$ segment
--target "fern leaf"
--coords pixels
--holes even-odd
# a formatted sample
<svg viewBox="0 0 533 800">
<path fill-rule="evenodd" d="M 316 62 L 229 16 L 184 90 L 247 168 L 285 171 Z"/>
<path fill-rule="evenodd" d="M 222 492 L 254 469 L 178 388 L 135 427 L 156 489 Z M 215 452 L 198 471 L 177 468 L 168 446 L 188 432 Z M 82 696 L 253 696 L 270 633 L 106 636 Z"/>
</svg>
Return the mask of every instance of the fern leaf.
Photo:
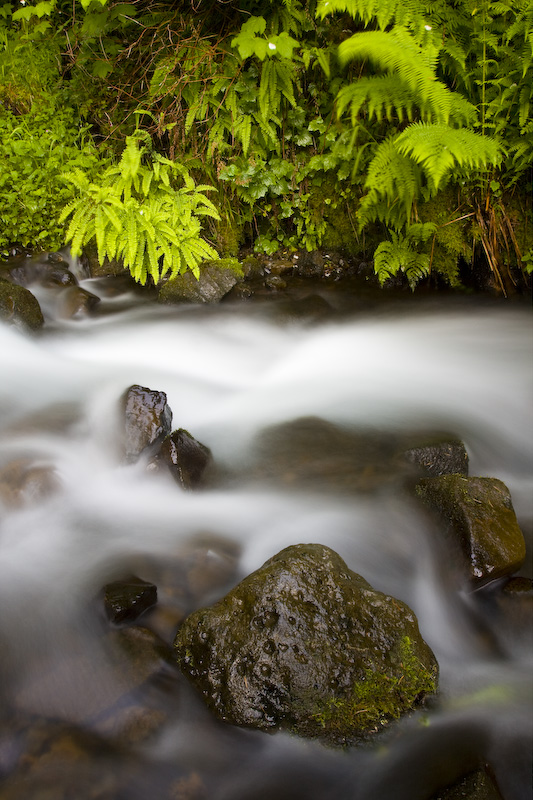
<svg viewBox="0 0 533 800">
<path fill-rule="evenodd" d="M 95 219 L 95 232 L 99 264 L 103 264 L 105 256 L 105 246 L 106 234 L 107 218 L 103 211 L 101 206 L 96 208 Z"/>
<path fill-rule="evenodd" d="M 340 117 L 349 105 L 352 125 L 355 126 L 360 110 L 365 107 L 370 119 L 376 117 L 378 121 L 382 120 L 384 115 L 387 120 L 392 121 L 393 111 L 401 122 L 405 114 L 410 121 L 413 115 L 414 102 L 412 93 L 396 75 L 384 75 L 380 76 L 364 77 L 342 88 L 337 95 L 337 112 Z"/>
<path fill-rule="evenodd" d="M 495 139 L 475 133 L 467 129 L 455 129 L 444 125 L 419 122 L 411 125 L 395 138 L 395 146 L 399 153 L 412 159 L 423 167 L 434 190 L 438 189 L 445 179 L 458 167 L 466 167 L 471 171 L 478 171 L 484 169 L 489 165 L 497 165 L 501 160 L 501 147 Z"/>
<path fill-rule="evenodd" d="M 126 245 L 124 251 L 124 260 L 130 270 L 135 267 L 135 261 L 139 240 L 139 233 L 137 223 L 137 216 L 136 209 L 130 207 L 127 211 L 125 225 Z"/>
<path fill-rule="evenodd" d="M 399 27 L 390 32 L 380 31 L 366 31 L 355 34 L 339 46 L 340 61 L 345 63 L 354 59 L 366 60 L 388 73 L 394 73 L 413 94 L 413 99 L 415 103 L 428 109 L 435 120 L 447 122 L 453 107 L 453 94 L 446 86 L 436 79 L 435 72 L 437 50 L 431 59 L 424 59 L 422 50 L 408 31 Z"/>
<path fill-rule="evenodd" d="M 369 222 L 375 219 L 380 219 L 390 224 L 403 224 L 409 220 L 412 206 L 420 186 L 420 175 L 416 164 L 407 156 L 400 153 L 396 146 L 395 137 L 389 137 L 377 147 L 374 157 L 369 165 L 365 185 L 367 193 L 362 199 L 357 214 L 361 228 Z"/>
<path fill-rule="evenodd" d="M 429 256 L 425 253 L 419 253 L 412 249 L 408 240 L 392 231 L 391 236 L 391 241 L 382 242 L 377 248 L 374 254 L 374 269 L 379 280 L 382 285 L 388 279 L 397 275 L 398 271 L 403 271 L 408 279 L 409 284 L 413 289 L 417 282 L 429 274 L 430 264 Z"/>
<path fill-rule="evenodd" d="M 107 205 L 102 205 L 103 211 L 113 226 L 118 232 L 122 230 L 122 223 L 117 213 L 114 208 Z"/>
</svg>

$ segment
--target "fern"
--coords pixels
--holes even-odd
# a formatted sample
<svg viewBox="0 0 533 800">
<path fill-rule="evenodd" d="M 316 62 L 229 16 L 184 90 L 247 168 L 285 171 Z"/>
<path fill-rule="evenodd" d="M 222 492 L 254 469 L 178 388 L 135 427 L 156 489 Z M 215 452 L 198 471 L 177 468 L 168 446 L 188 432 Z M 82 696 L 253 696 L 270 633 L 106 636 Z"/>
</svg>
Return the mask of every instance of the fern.
<svg viewBox="0 0 533 800">
<path fill-rule="evenodd" d="M 424 169 L 432 191 L 437 191 L 449 176 L 460 167 L 467 167 L 469 172 L 479 171 L 498 164 L 502 156 L 502 148 L 496 140 L 463 128 L 455 129 L 445 125 L 420 122 L 411 125 L 395 138 L 394 146 L 401 155 L 409 156 Z"/>
<path fill-rule="evenodd" d="M 412 206 L 419 193 L 421 185 L 421 172 L 413 160 L 399 152 L 396 146 L 395 137 L 391 136 L 379 145 L 369 166 L 364 187 L 368 193 L 362 198 L 357 215 L 360 229 L 373 220 L 379 219 L 398 229 L 410 219 Z"/>
<path fill-rule="evenodd" d="M 381 243 L 376 250 L 374 256 L 374 268 L 379 280 L 382 285 L 389 279 L 396 276 L 401 270 L 406 276 L 412 290 L 418 282 L 429 275 L 430 269 L 430 256 L 426 253 L 421 253 L 412 247 L 416 244 L 422 244 L 435 234 L 437 226 L 431 223 L 419 223 L 408 227 L 404 236 L 394 231 L 388 231 L 392 240 Z"/>
<path fill-rule="evenodd" d="M 106 259 L 120 258 L 137 282 L 144 284 L 149 275 L 156 283 L 168 274 L 172 276 L 189 269 L 198 277 L 200 264 L 203 260 L 219 258 L 216 251 L 202 239 L 199 217 L 208 216 L 218 219 L 219 215 L 214 205 L 203 193 L 212 187 L 202 185 L 197 187 L 186 169 L 179 164 L 151 152 L 151 142 L 145 134 L 128 137 L 125 149 L 118 165 L 106 169 L 99 184 L 90 183 L 76 172 L 65 176 L 78 189 L 79 197 L 63 209 L 61 221 L 71 218 L 65 237 L 74 255 L 80 255 L 85 244 L 96 238 L 99 263 Z M 178 189 L 173 188 L 173 181 L 179 176 L 185 185 Z M 151 163 L 148 167 L 142 162 L 146 153 L 150 153 Z"/>
</svg>

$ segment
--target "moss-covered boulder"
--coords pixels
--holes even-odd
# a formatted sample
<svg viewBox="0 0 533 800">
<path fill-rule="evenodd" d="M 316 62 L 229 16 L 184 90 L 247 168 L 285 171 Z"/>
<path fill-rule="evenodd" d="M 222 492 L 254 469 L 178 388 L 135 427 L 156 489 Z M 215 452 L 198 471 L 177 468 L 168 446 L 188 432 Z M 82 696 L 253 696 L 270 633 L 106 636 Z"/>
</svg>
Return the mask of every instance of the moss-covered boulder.
<svg viewBox="0 0 533 800">
<path fill-rule="evenodd" d="M 514 511 L 509 490 L 501 480 L 484 477 L 467 477 L 454 474 L 420 480 L 415 491 L 425 504 L 433 510 L 444 524 L 445 530 L 449 537 L 457 542 L 464 555 L 467 573 L 474 582 L 481 584 L 516 572 L 523 565 L 526 555 L 525 540 Z"/>
<path fill-rule="evenodd" d="M 4 320 L 11 324 L 26 330 L 35 331 L 39 330 L 44 325 L 44 318 L 39 304 L 36 298 L 28 289 L 10 282 L 10 281 L 0 278 L 0 320 Z"/>
<path fill-rule="evenodd" d="M 364 738 L 417 705 L 426 694 L 436 692 L 438 667 L 433 653 L 421 637 L 414 614 L 405 604 L 372 588 L 362 577 L 350 571 L 338 554 L 321 544 L 291 546 L 277 554 L 210 608 L 202 608 L 188 617 L 178 632 L 173 646 L 180 668 L 200 690 L 210 708 L 224 721 L 265 730 L 288 729 L 303 736 L 324 738 L 333 743 L 345 743 Z"/>
<path fill-rule="evenodd" d="M 218 302 L 225 297 L 243 276 L 236 257 L 203 263 L 200 268 L 200 276 L 198 280 L 190 271 L 173 278 L 163 285 L 159 294 L 159 302 L 166 304 L 183 303 L 200 303 L 205 304 Z"/>
</svg>

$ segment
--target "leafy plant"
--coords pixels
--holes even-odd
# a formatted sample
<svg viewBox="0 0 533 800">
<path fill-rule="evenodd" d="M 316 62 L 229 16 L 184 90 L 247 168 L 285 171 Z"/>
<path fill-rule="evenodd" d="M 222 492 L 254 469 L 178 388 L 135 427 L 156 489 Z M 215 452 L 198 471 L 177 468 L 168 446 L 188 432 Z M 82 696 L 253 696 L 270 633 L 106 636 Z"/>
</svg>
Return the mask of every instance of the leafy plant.
<svg viewBox="0 0 533 800">
<path fill-rule="evenodd" d="M 137 282 L 145 284 L 149 276 L 156 283 L 168 274 L 172 277 L 189 269 L 199 278 L 199 265 L 202 261 L 218 257 L 214 248 L 201 238 L 201 216 L 219 217 L 216 207 L 203 193 L 212 187 L 203 185 L 197 187 L 185 167 L 153 152 L 148 134 L 139 133 L 126 139 L 126 147 L 118 165 L 108 167 L 97 182 L 90 182 L 85 174 L 78 169 L 65 177 L 78 189 L 78 197 L 65 208 L 61 215 L 61 222 L 71 217 L 66 236 L 74 255 L 80 255 L 84 246 L 95 238 L 100 264 L 106 259 L 121 259 Z M 174 188 L 177 181 L 183 181 L 181 188 Z"/>
<path fill-rule="evenodd" d="M 10 68 L 0 73 L 0 155 L 0 252 L 13 245 L 54 250 L 63 245 L 63 227 L 58 219 L 62 210 L 72 198 L 72 191 L 61 178 L 63 171 L 76 169 L 91 177 L 100 166 L 101 161 L 87 126 L 82 124 L 76 111 L 67 103 L 58 89 L 54 95 L 48 87 L 57 79 L 57 64 L 49 53 L 44 55 L 39 47 L 34 46 L 32 52 L 35 63 L 41 66 L 40 76 L 28 68 L 17 77 Z M 20 53 L 9 39 L 7 47 L 0 54 L 0 67 L 16 64 L 21 56 L 29 57 L 29 50 L 26 46 Z"/>
</svg>

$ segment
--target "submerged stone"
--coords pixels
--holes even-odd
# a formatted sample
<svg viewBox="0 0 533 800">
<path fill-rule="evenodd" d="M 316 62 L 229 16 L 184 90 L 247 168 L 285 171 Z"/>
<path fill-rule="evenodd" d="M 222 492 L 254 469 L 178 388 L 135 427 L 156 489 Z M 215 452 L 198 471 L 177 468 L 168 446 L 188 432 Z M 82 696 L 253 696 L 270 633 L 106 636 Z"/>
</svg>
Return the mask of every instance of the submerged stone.
<svg viewBox="0 0 533 800">
<path fill-rule="evenodd" d="M 416 487 L 416 494 L 444 521 L 447 533 L 458 543 L 465 557 L 469 577 L 478 584 L 513 574 L 523 565 L 526 555 L 525 540 L 515 515 L 509 490 L 504 483 L 494 478 L 474 477 L 467 478 L 460 475 L 444 475 L 439 477 L 422 479 Z"/>
<path fill-rule="evenodd" d="M 171 431 L 172 412 L 167 403 L 167 397 L 165 393 L 160 391 L 154 391 L 138 385 L 132 385 L 123 396 L 123 401 L 125 420 L 124 449 L 126 460 L 132 462 L 136 460 L 144 450 L 159 443 Z"/>
<path fill-rule="evenodd" d="M 265 730 L 288 729 L 303 736 L 323 738 L 333 743 L 351 742 L 367 736 L 420 703 L 426 694 L 436 692 L 438 668 L 434 655 L 419 633 L 416 617 L 404 603 L 373 589 L 362 577 L 350 571 L 338 554 L 321 544 L 291 546 L 277 554 L 210 608 L 203 608 L 189 616 L 179 630 L 173 646 L 181 669 L 202 693 L 207 704 L 221 720 Z"/>
<path fill-rule="evenodd" d="M 104 587 L 104 603 L 107 615 L 111 622 L 117 623 L 135 620 L 146 610 L 157 603 L 157 587 L 153 584 L 135 576 L 131 576 L 126 579 L 112 582 Z"/>
</svg>

